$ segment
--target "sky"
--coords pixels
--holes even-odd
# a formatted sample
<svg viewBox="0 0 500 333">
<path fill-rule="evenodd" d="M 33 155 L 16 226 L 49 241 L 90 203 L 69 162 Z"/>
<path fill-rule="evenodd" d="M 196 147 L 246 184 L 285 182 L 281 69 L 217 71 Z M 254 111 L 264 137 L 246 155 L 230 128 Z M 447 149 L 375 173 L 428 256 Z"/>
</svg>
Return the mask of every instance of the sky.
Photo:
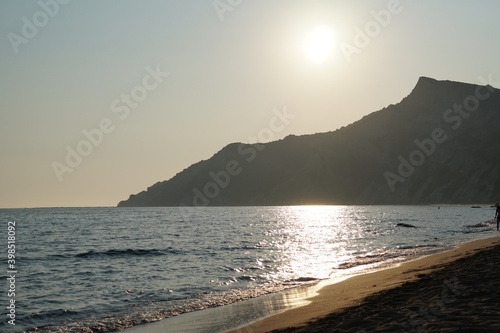
<svg viewBox="0 0 500 333">
<path fill-rule="evenodd" d="M 0 208 L 113 206 L 159 181 L 167 180 L 192 164 L 207 159 L 231 142 L 255 143 L 278 140 L 287 136 L 332 131 L 356 121 L 370 113 L 399 102 L 412 91 L 420 76 L 480 84 L 488 83 L 500 88 L 500 26 L 498 1 L 430 0 L 349 1 L 283 0 L 106 0 L 50 0 L 30 1 L 0 1 Z"/>
</svg>

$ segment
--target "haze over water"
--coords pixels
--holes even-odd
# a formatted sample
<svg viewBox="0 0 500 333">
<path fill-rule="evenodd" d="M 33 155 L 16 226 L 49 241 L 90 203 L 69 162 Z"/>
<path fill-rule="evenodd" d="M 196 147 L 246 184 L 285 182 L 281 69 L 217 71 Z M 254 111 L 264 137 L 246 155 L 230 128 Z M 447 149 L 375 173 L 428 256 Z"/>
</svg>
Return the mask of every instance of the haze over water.
<svg viewBox="0 0 500 333">
<path fill-rule="evenodd" d="M 229 143 L 281 140 L 287 136 L 329 132 L 348 125 L 375 111 L 402 100 L 422 77 L 500 87 L 500 45 L 498 41 L 500 2 L 492 0 L 474 1 L 426 1 L 394 0 L 320 1 L 289 0 L 259 1 L 214 0 L 171 1 L 151 0 L 147 2 L 114 0 L 97 1 L 38 0 L 36 1 L 0 1 L 0 91 L 0 151 L 2 158 L 0 169 L 0 208 L 111 206 L 159 181 L 169 179 L 192 164 L 208 158 Z M 272 126 L 273 110 L 285 108 L 296 117 L 285 126 Z M 270 129 L 279 129 L 262 137 Z M 429 136 L 425 131 L 418 138 Z"/>
</svg>

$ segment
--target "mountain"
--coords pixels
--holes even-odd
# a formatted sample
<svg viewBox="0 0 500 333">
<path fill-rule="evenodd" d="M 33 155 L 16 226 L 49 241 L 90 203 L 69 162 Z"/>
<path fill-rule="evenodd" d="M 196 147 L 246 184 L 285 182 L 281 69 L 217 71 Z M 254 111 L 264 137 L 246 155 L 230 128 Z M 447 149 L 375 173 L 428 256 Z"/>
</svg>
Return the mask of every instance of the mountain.
<svg viewBox="0 0 500 333">
<path fill-rule="evenodd" d="M 489 203 L 500 201 L 500 90 L 490 87 L 421 77 L 412 92 L 399 103 L 370 114 L 350 125 L 331 132 L 299 136 L 289 136 L 281 140 L 263 144 L 230 143 L 209 159 L 192 165 L 169 180 L 160 182 L 120 203 L 120 207 L 134 206 L 267 205 L 328 204 L 368 204 Z"/>
</svg>

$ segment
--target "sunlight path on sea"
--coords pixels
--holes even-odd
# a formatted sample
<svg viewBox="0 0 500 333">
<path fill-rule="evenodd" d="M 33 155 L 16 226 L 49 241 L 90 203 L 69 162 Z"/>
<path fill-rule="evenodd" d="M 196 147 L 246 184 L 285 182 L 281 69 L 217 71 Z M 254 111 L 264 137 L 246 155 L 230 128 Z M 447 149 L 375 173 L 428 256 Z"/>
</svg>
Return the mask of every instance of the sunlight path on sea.
<svg viewBox="0 0 500 333">
<path fill-rule="evenodd" d="M 282 225 L 272 231 L 282 233 L 281 243 L 276 245 L 278 256 L 282 256 L 280 261 L 284 263 L 279 274 L 283 276 L 293 274 L 305 277 L 327 278 L 332 273 L 332 268 L 345 261 L 351 255 L 346 248 L 349 239 L 358 238 L 361 232 L 359 224 L 350 223 L 347 218 L 349 207 L 343 206 L 290 206 L 277 209 L 277 219 Z M 319 268 L 317 262 L 330 263 Z"/>
</svg>

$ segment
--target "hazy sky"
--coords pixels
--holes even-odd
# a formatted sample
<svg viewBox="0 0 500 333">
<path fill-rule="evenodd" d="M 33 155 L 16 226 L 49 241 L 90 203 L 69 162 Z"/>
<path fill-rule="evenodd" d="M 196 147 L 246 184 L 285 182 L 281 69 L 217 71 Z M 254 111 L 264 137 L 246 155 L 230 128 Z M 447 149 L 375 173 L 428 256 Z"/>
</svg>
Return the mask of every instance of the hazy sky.
<svg viewBox="0 0 500 333">
<path fill-rule="evenodd" d="M 209 158 L 228 143 L 276 140 L 286 136 L 330 131 L 349 124 L 372 112 L 399 101 L 410 93 L 420 76 L 475 83 L 482 77 L 500 81 L 500 1 L 414 0 L 389 1 L 237 0 L 136 0 L 60 0 L 20 1 L 0 1 L 0 207 L 85 206 L 112 206 L 158 181 L 166 180 L 193 163 Z"/>
</svg>

